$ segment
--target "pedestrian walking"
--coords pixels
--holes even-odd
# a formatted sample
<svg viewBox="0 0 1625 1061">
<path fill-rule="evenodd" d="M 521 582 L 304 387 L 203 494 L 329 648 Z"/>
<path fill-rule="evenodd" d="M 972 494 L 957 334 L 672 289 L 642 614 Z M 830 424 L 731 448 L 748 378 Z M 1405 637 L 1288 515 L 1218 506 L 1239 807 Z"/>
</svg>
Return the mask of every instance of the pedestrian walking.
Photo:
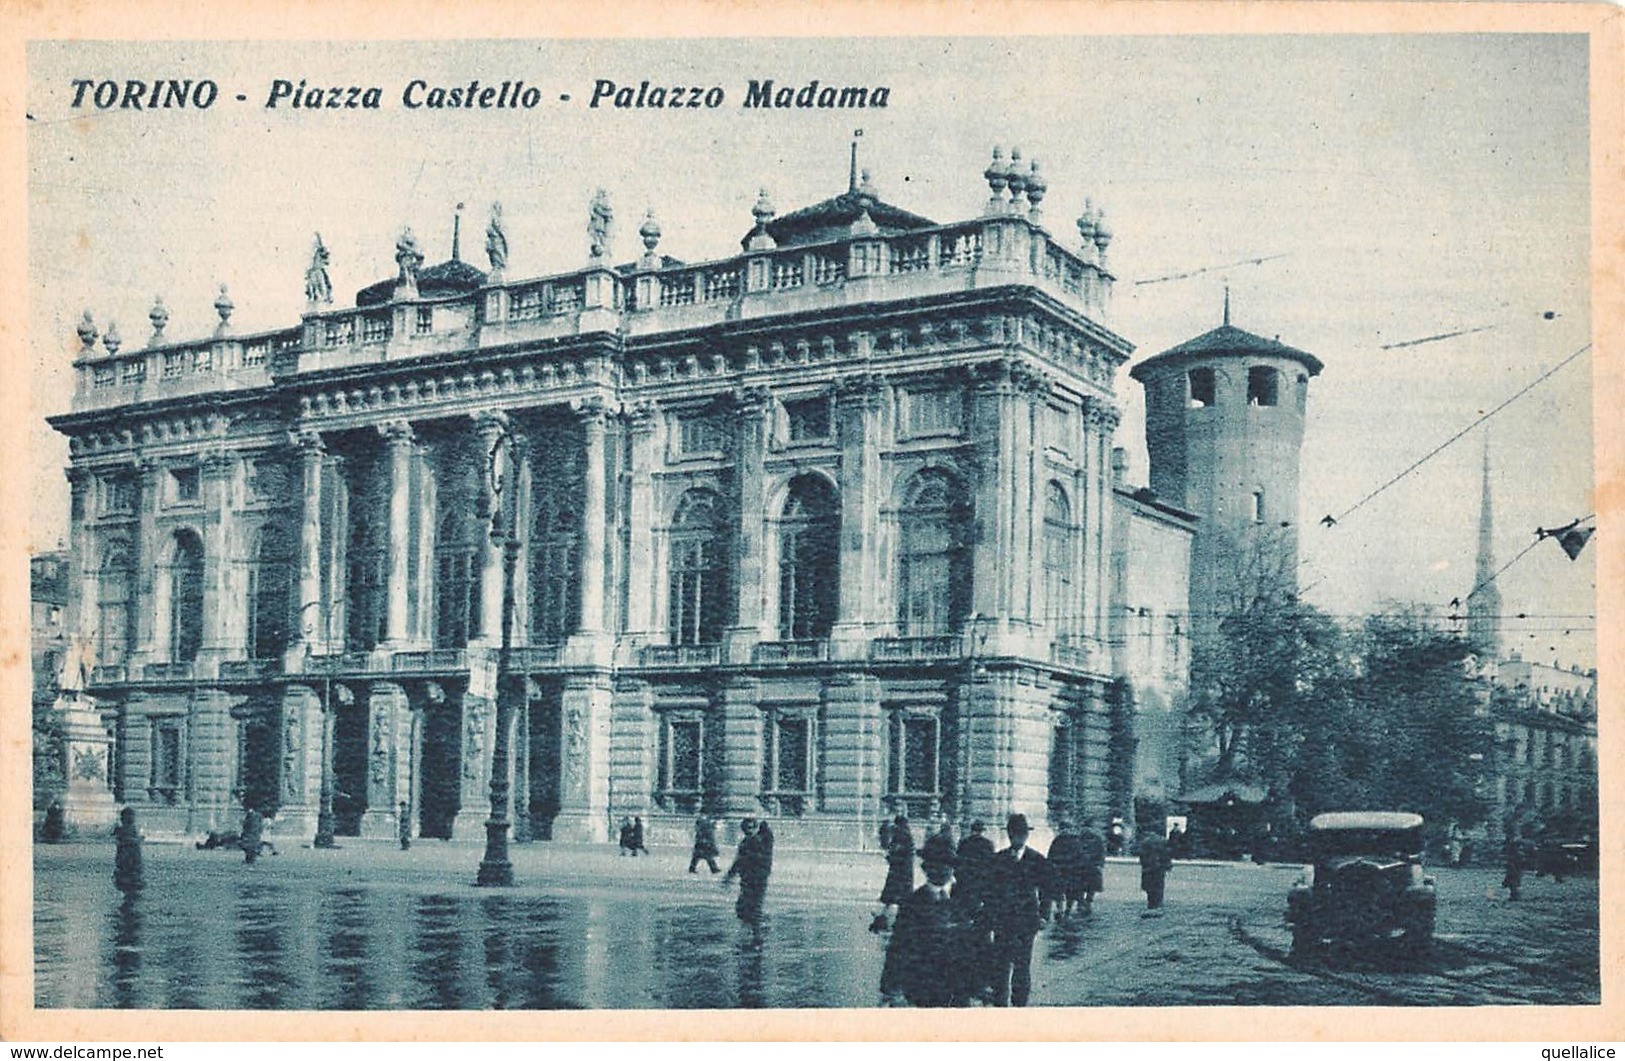
<svg viewBox="0 0 1625 1061">
<path fill-rule="evenodd" d="M 412 836 L 412 822 L 408 803 L 404 801 L 399 804 L 398 819 L 398 837 L 400 849 L 404 851 L 410 849 Z"/>
<path fill-rule="evenodd" d="M 1028 846 L 1031 831 L 1027 818 L 1019 813 L 1009 816 L 1006 830 L 1010 845 L 993 856 L 990 885 L 984 908 L 985 923 L 992 929 L 992 980 L 994 1004 L 998 1006 L 1026 1006 L 1030 995 L 1032 948 L 1042 922 L 1047 919 L 1046 892 L 1048 868 L 1045 858 Z"/>
<path fill-rule="evenodd" d="M 633 819 L 631 840 L 632 844 L 632 853 L 634 857 L 641 851 L 646 856 L 651 855 L 644 842 L 645 828 L 640 816 L 635 816 Z"/>
<path fill-rule="evenodd" d="M 632 819 L 628 816 L 623 818 L 619 828 L 619 854 L 624 857 L 630 854 L 635 858 L 636 852 L 634 844 Z"/>
<path fill-rule="evenodd" d="M 1092 916 L 1092 902 L 1095 895 L 1103 891 L 1106 850 L 1105 840 L 1089 821 L 1085 820 L 1078 831 L 1083 865 L 1083 886 L 1082 909 L 1084 916 Z"/>
<path fill-rule="evenodd" d="M 1525 843 L 1515 829 L 1509 831 L 1504 849 L 1504 876 L 1501 886 L 1509 891 L 1509 900 L 1519 900 L 1527 853 Z"/>
<path fill-rule="evenodd" d="M 1139 846 L 1139 859 L 1141 870 L 1141 886 L 1146 895 L 1147 911 L 1143 916 L 1148 916 L 1162 908 L 1166 875 L 1173 866 L 1166 839 L 1159 833 L 1151 832 L 1142 839 Z"/>
<path fill-rule="evenodd" d="M 1049 898 L 1057 918 L 1067 917 L 1076 909 L 1084 895 L 1084 868 L 1082 839 L 1070 821 L 1062 820 L 1045 856 L 1050 868 L 1049 881 Z"/>
<path fill-rule="evenodd" d="M 897 906 L 914 892 L 914 867 L 915 845 L 907 816 L 899 815 L 894 820 L 889 835 L 890 845 L 886 852 L 888 870 L 879 899 L 882 908 L 871 921 L 870 930 L 874 932 L 886 931 Z"/>
<path fill-rule="evenodd" d="M 759 932 L 763 916 L 765 894 L 772 865 L 772 835 L 769 829 L 763 837 L 760 824 L 753 818 L 744 818 L 741 823 L 741 839 L 733 862 L 722 881 L 723 886 L 727 887 L 737 878 L 741 889 L 734 908 L 738 919 Z"/>
<path fill-rule="evenodd" d="M 41 842 L 53 844 L 62 842 L 66 836 L 65 810 L 60 800 L 53 799 L 47 807 L 44 818 L 39 830 L 39 838 Z"/>
<path fill-rule="evenodd" d="M 125 807 L 121 812 L 119 822 L 113 830 L 116 843 L 115 863 L 113 877 L 116 887 L 128 897 L 144 887 L 144 872 L 142 848 L 142 836 L 136 823 L 134 808 Z"/>
<path fill-rule="evenodd" d="M 964 1006 L 968 996 L 967 955 L 968 932 L 974 929 L 952 889 L 957 858 L 950 838 L 940 833 L 930 836 L 921 846 L 919 855 L 926 882 L 900 904 L 895 926 L 887 948 L 880 987 L 883 1003 L 897 1005 L 903 1001 L 918 1007 Z"/>
<path fill-rule="evenodd" d="M 260 854 L 263 841 L 264 817 L 258 807 L 250 805 L 246 810 L 240 832 L 239 842 L 245 856 L 245 862 L 249 864 L 256 862 Z"/>
<path fill-rule="evenodd" d="M 955 891 L 967 900 L 973 900 L 979 905 L 984 895 L 991 862 L 995 853 L 995 845 L 985 834 L 985 824 L 979 820 L 973 820 L 970 824 L 968 833 L 959 843 L 956 854 L 957 860 L 956 868 Z"/>
<path fill-rule="evenodd" d="M 706 863 L 713 875 L 720 871 L 717 861 L 718 851 L 714 821 L 707 815 L 702 813 L 696 817 L 693 845 L 688 873 L 697 873 L 697 866 L 702 860 Z"/>
<path fill-rule="evenodd" d="M 1110 821 L 1106 837 L 1107 853 L 1112 856 L 1119 856 L 1124 852 L 1127 840 L 1126 826 L 1121 817 L 1114 817 Z"/>
</svg>

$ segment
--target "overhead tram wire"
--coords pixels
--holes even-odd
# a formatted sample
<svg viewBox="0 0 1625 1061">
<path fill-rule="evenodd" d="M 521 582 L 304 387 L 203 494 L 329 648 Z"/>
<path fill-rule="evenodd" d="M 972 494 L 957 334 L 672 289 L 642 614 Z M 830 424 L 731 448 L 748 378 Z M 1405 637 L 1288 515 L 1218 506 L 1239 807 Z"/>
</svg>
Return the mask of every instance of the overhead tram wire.
<svg viewBox="0 0 1625 1061">
<path fill-rule="evenodd" d="M 1339 524 L 1351 514 L 1406 477 L 1450 446 L 1499 413 L 1572 362 L 1589 351 L 1593 345 L 1589 342 L 1561 360 L 1492 409 L 1483 414 L 1420 458 L 1336 515 L 1324 517 L 1321 521 L 1323 525 L 1332 526 Z"/>
<path fill-rule="evenodd" d="M 1242 266 L 1255 265 L 1282 258 L 1288 257 L 1288 253 L 1277 253 L 1228 263 L 1204 267 L 1192 270 L 1133 281 L 1133 286 L 1140 286 L 1189 278 L 1209 273 Z"/>
</svg>

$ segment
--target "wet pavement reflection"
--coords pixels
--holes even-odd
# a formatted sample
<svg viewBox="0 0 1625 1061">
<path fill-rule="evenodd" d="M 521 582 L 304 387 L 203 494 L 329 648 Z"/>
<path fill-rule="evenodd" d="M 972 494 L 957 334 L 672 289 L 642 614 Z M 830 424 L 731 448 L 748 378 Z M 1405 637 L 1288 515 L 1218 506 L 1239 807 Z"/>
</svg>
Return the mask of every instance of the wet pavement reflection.
<svg viewBox="0 0 1625 1061">
<path fill-rule="evenodd" d="M 238 1009 L 408 1009 L 733 1008 L 872 1005 L 879 958 L 877 946 L 855 953 L 849 945 L 851 912 L 844 907 L 771 910 L 760 937 L 737 922 L 728 895 L 712 892 L 644 901 L 633 895 L 544 895 L 527 891 L 415 891 L 410 887 L 277 880 L 246 874 L 167 875 L 149 864 L 148 887 L 126 898 L 101 877 L 55 870 L 40 873 L 36 889 L 36 1001 L 40 1007 Z"/>
</svg>

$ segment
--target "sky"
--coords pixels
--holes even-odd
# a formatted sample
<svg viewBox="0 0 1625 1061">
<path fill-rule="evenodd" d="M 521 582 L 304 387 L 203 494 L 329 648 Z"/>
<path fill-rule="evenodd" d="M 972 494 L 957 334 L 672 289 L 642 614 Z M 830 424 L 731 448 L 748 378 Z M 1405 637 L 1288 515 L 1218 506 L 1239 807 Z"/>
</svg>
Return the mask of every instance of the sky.
<svg viewBox="0 0 1625 1061">
<path fill-rule="evenodd" d="M 1309 602 L 1345 617 L 1412 602 L 1441 607 L 1473 588 L 1484 437 L 1492 464 L 1497 560 L 1509 562 L 1544 528 L 1592 513 L 1591 358 L 1583 353 L 1490 420 L 1367 501 L 1361 500 L 1591 340 L 1587 38 L 1552 34 L 1461 34 L 391 43 L 33 43 L 28 50 L 29 323 L 36 419 L 69 408 L 75 323 L 88 307 L 102 329 L 115 320 L 128 348 L 145 342 L 153 295 L 164 296 L 176 340 L 210 334 L 219 284 L 228 284 L 241 332 L 297 324 L 314 232 L 329 247 L 336 301 L 393 272 L 393 241 L 410 224 L 431 263 L 448 257 L 454 206 L 465 202 L 463 257 L 484 268 L 483 233 L 491 202 L 502 202 L 513 279 L 566 271 L 585 265 L 587 204 L 601 186 L 616 207 L 615 257 L 631 261 L 646 208 L 660 221 L 662 252 L 693 262 L 735 254 L 760 188 L 783 213 L 845 190 L 852 133 L 882 199 L 944 223 L 980 215 L 989 191 L 981 175 L 995 144 L 1039 159 L 1049 183 L 1045 224 L 1070 246 L 1085 198 L 1106 209 L 1117 288 L 1105 324 L 1136 346 L 1135 362 L 1219 325 L 1228 284 L 1234 325 L 1314 353 L 1326 366 L 1311 388 L 1301 469 L 1302 581 Z M 1573 563 L 1546 541 L 1501 574 L 1504 646 L 1543 662 L 1594 664 L 1595 548 Z M 74 79 L 211 78 L 221 91 L 211 108 L 153 112 L 73 106 Z M 886 109 L 767 111 L 742 108 L 749 80 L 890 87 Z M 33 547 L 49 548 L 66 535 L 65 442 L 40 421 L 33 433 Z M 522 79 L 542 92 L 536 109 L 433 111 L 402 106 L 406 84 L 461 85 Z M 723 106 L 673 111 L 588 106 L 595 81 L 722 87 Z M 381 110 L 266 108 L 274 80 L 381 89 Z M 1133 480 L 1147 477 L 1140 389 L 1123 370 L 1117 380 Z M 1470 329 L 1456 338 L 1384 349 L 1419 338 Z"/>
</svg>

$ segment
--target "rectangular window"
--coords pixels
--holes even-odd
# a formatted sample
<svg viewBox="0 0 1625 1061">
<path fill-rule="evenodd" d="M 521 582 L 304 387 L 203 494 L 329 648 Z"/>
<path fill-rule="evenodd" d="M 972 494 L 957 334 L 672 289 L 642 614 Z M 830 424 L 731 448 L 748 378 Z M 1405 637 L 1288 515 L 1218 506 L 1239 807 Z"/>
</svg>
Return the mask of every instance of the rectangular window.
<svg viewBox="0 0 1625 1061">
<path fill-rule="evenodd" d="M 429 306 L 418 306 L 415 313 L 414 334 L 419 336 L 430 334 L 433 328 L 433 308 Z"/>
<path fill-rule="evenodd" d="M 1214 406 L 1216 390 L 1214 370 L 1210 368 L 1194 368 L 1188 373 L 1189 389 L 1189 407 L 1194 408 L 1202 408 Z"/>
<path fill-rule="evenodd" d="M 149 793 L 154 802 L 175 806 L 181 794 L 181 724 L 179 719 L 165 719 L 152 722 L 152 754 Z"/>
<path fill-rule="evenodd" d="M 699 711 L 667 711 L 661 716 L 659 774 L 659 796 L 663 806 L 684 813 L 693 813 L 699 809 L 705 781 L 704 757 L 705 753 L 703 716 Z"/>
<path fill-rule="evenodd" d="M 172 468 L 169 475 L 169 499 L 171 504 L 184 504 L 198 502 L 200 495 L 200 482 L 199 469 L 195 467 Z"/>
<path fill-rule="evenodd" d="M 788 437 L 791 442 L 807 442 L 825 440 L 831 436 L 830 402 L 827 397 L 820 396 L 816 398 L 786 401 L 784 405 Z"/>
<path fill-rule="evenodd" d="M 1070 408 L 1053 405 L 1044 405 L 1044 421 L 1045 443 L 1062 453 L 1070 455 L 1073 449 L 1071 435 L 1072 416 Z"/>
<path fill-rule="evenodd" d="M 937 715 L 904 710 L 893 712 L 890 720 L 888 768 L 888 792 L 892 797 L 934 801 L 939 797 L 939 758 L 940 724 Z"/>
<path fill-rule="evenodd" d="M 906 398 L 906 422 L 909 436 L 958 434 L 962 429 L 963 404 L 961 392 L 955 390 L 923 390 L 908 392 Z"/>
<path fill-rule="evenodd" d="M 105 515 L 132 513 L 136 508 L 137 485 L 135 479 L 128 475 L 115 475 L 102 480 L 101 503 L 101 513 Z"/>
<path fill-rule="evenodd" d="M 720 453 L 723 449 L 721 432 L 715 417 L 707 415 L 698 415 L 681 418 L 679 425 L 679 447 L 682 454 L 688 455 Z"/>
<path fill-rule="evenodd" d="M 1248 404 L 1255 406 L 1274 406 L 1278 404 L 1278 386 L 1279 374 L 1274 368 L 1259 366 L 1249 368 L 1248 377 Z"/>
</svg>

